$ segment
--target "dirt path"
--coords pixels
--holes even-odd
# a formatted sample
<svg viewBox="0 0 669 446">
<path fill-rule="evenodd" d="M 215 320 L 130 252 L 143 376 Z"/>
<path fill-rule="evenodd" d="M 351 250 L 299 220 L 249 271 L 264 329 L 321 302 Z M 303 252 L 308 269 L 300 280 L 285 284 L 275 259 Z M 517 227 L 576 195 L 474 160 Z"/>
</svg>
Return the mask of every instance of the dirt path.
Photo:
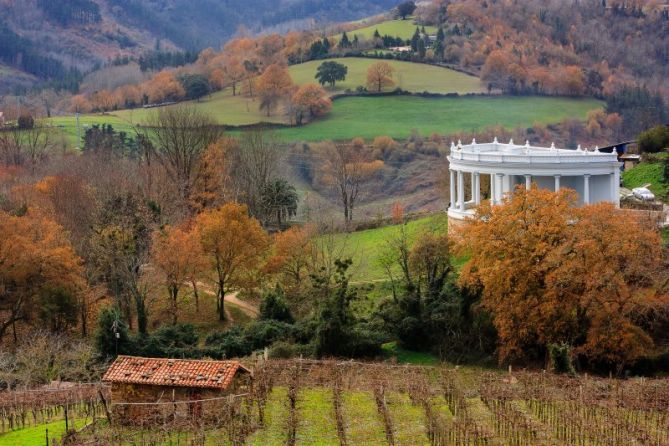
<svg viewBox="0 0 669 446">
<path fill-rule="evenodd" d="M 238 298 L 238 292 L 228 293 L 230 294 L 225 295 L 224 300 L 225 301 L 237 306 L 247 315 L 252 318 L 257 318 L 259 315 L 259 309 L 255 306 Z M 208 285 L 201 282 L 197 282 L 198 290 L 210 295 L 216 296 L 216 292 Z"/>
</svg>

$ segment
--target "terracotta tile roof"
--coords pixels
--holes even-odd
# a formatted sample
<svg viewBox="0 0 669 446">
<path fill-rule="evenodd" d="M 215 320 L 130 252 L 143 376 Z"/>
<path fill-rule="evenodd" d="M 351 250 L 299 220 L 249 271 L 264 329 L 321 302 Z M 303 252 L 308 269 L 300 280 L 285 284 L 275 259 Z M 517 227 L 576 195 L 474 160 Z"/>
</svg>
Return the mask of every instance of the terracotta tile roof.
<svg viewBox="0 0 669 446">
<path fill-rule="evenodd" d="M 148 358 L 128 356 L 118 356 L 108 369 L 102 378 L 103 382 L 134 384 L 142 384 L 164 386 L 189 387 L 225 389 L 230 385 L 237 372 L 250 372 L 237 361 L 191 360 L 159 358 Z"/>
</svg>

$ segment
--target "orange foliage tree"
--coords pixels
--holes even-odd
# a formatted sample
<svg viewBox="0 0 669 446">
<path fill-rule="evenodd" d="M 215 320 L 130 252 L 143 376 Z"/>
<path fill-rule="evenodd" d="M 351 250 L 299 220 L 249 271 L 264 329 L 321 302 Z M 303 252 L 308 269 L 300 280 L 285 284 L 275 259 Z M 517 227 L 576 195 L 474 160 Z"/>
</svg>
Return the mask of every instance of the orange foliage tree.
<svg viewBox="0 0 669 446">
<path fill-rule="evenodd" d="M 313 118 L 326 115 L 332 109 L 332 102 L 323 88 L 316 84 L 304 84 L 294 93 L 291 100 L 295 111 L 295 119 L 297 124 L 301 125 L 305 117 Z"/>
<path fill-rule="evenodd" d="M 617 210 L 612 204 L 605 203 L 575 208 L 576 194 L 566 188 L 556 193 L 535 188 L 528 191 L 519 187 L 502 205 L 493 207 L 487 202 L 480 206 L 475 219 L 469 220 L 462 231 L 458 250 L 471 256 L 461 271 L 460 284 L 481 291 L 483 306 L 492 312 L 498 333 L 500 362 L 518 359 L 540 359 L 549 344 L 568 344 L 590 361 L 621 366 L 649 353 L 653 347 L 653 341 L 643 320 L 653 312 L 667 307 L 667 296 L 661 296 L 654 285 L 660 262 L 660 241 L 656 230 L 642 226 L 632 215 Z"/>
<path fill-rule="evenodd" d="M 392 77 L 394 70 L 389 63 L 383 61 L 372 64 L 368 69 L 366 78 L 367 88 L 376 92 L 381 92 L 383 89 L 392 87 L 394 84 Z"/>
<path fill-rule="evenodd" d="M 154 233 L 152 250 L 153 263 L 161 273 L 162 281 L 166 287 L 170 298 L 170 311 L 172 315 L 172 323 L 176 325 L 178 317 L 178 302 L 180 290 L 186 282 L 195 284 L 201 274 L 205 271 L 207 266 L 203 254 L 197 232 L 179 228 L 167 226 L 161 231 Z"/>
<path fill-rule="evenodd" d="M 316 255 L 315 250 L 316 248 L 313 242 L 314 230 L 310 227 L 293 227 L 283 232 L 277 234 L 275 238 L 273 255 L 267 260 L 266 270 L 271 273 L 280 273 L 285 277 L 284 284 L 293 287 L 299 287 L 302 283 L 308 271 L 309 265 L 313 264 Z"/>
<path fill-rule="evenodd" d="M 76 255 L 62 228 L 53 221 L 38 214 L 29 213 L 24 216 L 18 217 L 0 211 L 0 292 L 0 341 L 9 327 L 14 327 L 17 321 L 30 321 L 39 308 L 39 297 L 51 292 L 55 296 L 64 293 L 75 296 L 84 290 L 85 284 L 80 258 Z"/>
<path fill-rule="evenodd" d="M 248 275 L 257 269 L 269 246 L 269 238 L 257 220 L 249 216 L 247 206 L 234 203 L 228 203 L 216 209 L 206 211 L 198 215 L 195 221 L 203 251 L 210 263 L 216 274 L 219 317 L 221 321 L 225 321 L 224 302 L 225 293 L 232 289 L 244 285 Z"/>
<path fill-rule="evenodd" d="M 289 73 L 287 69 L 277 64 L 273 64 L 268 67 L 258 79 L 257 82 L 256 90 L 260 98 L 260 110 L 266 109 L 267 116 L 270 116 L 270 112 L 276 107 L 278 103 L 290 93 L 294 85 Z"/>
</svg>

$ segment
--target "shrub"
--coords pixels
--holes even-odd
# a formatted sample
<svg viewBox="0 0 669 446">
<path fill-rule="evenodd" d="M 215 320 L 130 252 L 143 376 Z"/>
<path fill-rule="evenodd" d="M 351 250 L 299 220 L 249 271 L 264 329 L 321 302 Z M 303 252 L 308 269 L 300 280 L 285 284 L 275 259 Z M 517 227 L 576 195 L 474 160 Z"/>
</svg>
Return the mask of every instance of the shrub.
<svg viewBox="0 0 669 446">
<path fill-rule="evenodd" d="M 553 372 L 557 374 L 567 374 L 571 376 L 575 375 L 575 371 L 571 359 L 571 350 L 569 344 L 549 344 L 548 348 L 551 365 Z"/>
<path fill-rule="evenodd" d="M 26 129 L 30 129 L 34 128 L 34 123 L 35 125 L 34 118 L 29 114 L 22 114 L 18 119 L 18 127 L 23 130 Z"/>
<path fill-rule="evenodd" d="M 95 346 L 98 353 L 103 359 L 114 357 L 118 354 L 132 354 L 134 351 L 134 345 L 129 335 L 127 326 L 122 319 L 119 311 L 115 308 L 103 308 L 98 315 L 97 329 L 95 333 Z"/>
<path fill-rule="evenodd" d="M 264 320 L 253 323 L 247 326 L 244 333 L 246 341 L 251 345 L 252 350 L 256 350 L 264 348 L 281 339 L 291 338 L 295 328 L 290 324 L 274 320 Z"/>
<path fill-rule="evenodd" d="M 274 320 L 289 323 L 293 323 L 294 319 L 284 299 L 284 294 L 281 288 L 277 287 L 274 291 L 268 292 L 263 298 L 260 308 L 260 320 Z"/>
<path fill-rule="evenodd" d="M 656 153 L 661 151 L 664 149 L 669 147 L 669 126 L 660 125 L 652 128 L 640 134 L 638 138 L 639 150 L 644 153 Z"/>
<path fill-rule="evenodd" d="M 214 332 L 209 334 L 205 341 L 205 345 L 212 348 L 217 352 L 219 357 L 223 357 L 225 358 L 247 356 L 254 350 L 250 342 L 246 339 L 242 328 L 237 326 L 225 332 Z"/>
</svg>

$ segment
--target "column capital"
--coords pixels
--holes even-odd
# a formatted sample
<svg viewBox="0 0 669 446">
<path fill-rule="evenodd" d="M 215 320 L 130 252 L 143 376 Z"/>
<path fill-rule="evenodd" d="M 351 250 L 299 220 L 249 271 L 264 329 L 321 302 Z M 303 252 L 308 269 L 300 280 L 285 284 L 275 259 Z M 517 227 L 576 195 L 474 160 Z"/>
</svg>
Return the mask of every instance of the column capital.
<svg viewBox="0 0 669 446">
<path fill-rule="evenodd" d="M 559 178 L 563 175 L 559 174 L 554 174 L 555 179 L 556 178 Z"/>
<path fill-rule="evenodd" d="M 584 176 L 583 174 L 584 178 L 590 178 L 591 176 L 591 174 L 584 174 Z"/>
</svg>

